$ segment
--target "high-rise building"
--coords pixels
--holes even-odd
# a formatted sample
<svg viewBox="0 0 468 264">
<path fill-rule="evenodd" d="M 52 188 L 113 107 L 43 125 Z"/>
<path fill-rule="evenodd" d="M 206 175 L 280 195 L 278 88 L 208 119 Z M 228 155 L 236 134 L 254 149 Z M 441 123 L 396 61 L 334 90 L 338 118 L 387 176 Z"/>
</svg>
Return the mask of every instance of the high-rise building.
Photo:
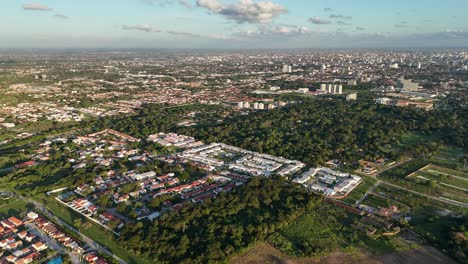
<svg viewBox="0 0 468 264">
<path fill-rule="evenodd" d="M 258 109 L 261 110 L 265 109 L 265 107 L 263 103 L 259 103 L 258 105 Z"/>
<path fill-rule="evenodd" d="M 248 102 L 244 102 L 243 107 L 244 108 L 250 108 L 250 103 Z"/>
<path fill-rule="evenodd" d="M 239 102 L 238 104 L 238 108 L 243 108 L 243 102 Z"/>
<path fill-rule="evenodd" d="M 320 86 L 320 90 L 325 92 L 326 90 L 327 92 L 327 84 L 321 84 Z"/>
<path fill-rule="evenodd" d="M 259 103 L 257 102 L 255 102 L 253 106 L 255 108 L 253 109 L 258 109 L 259 107 Z"/>
<path fill-rule="evenodd" d="M 282 72 L 285 73 L 291 73 L 292 71 L 292 66 L 288 65 L 284 64 L 286 65 L 283 65 Z"/>
<path fill-rule="evenodd" d="M 348 85 L 352 86 L 356 86 L 357 84 L 357 80 L 356 80 L 352 79 L 354 80 L 348 80 Z"/>
<path fill-rule="evenodd" d="M 412 79 L 407 80 L 403 77 L 402 77 L 397 80 L 402 84 L 402 91 L 418 91 L 419 89 L 419 83 L 416 83 L 411 80 Z"/>
</svg>

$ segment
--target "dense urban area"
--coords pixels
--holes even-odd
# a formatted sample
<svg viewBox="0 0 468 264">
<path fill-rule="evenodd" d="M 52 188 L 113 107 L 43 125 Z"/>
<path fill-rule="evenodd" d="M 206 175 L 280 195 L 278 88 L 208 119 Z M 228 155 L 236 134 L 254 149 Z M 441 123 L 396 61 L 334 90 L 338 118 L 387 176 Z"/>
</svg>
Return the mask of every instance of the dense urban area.
<svg viewBox="0 0 468 264">
<path fill-rule="evenodd" d="M 232 51 L 191 51 L 152 50 L 49 52 L 45 50 L 25 52 L 0 50 L 0 263 L 129 263 L 285 263 L 290 260 L 323 261 L 332 258 L 339 264 L 351 259 L 357 263 L 398 263 L 401 258 L 416 259 L 422 263 L 468 263 L 468 50 L 440 50 Z"/>
</svg>

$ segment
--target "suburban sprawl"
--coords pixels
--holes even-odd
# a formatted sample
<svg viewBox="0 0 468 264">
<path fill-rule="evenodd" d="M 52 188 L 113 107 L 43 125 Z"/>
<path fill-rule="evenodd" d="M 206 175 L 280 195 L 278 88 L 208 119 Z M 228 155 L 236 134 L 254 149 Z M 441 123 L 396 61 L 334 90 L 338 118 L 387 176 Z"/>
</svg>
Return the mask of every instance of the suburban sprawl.
<svg viewBox="0 0 468 264">
<path fill-rule="evenodd" d="M 121 263 L 268 263 L 271 257 L 287 263 L 349 263 L 349 258 L 359 263 L 396 263 L 406 257 L 427 263 L 468 263 L 468 139 L 466 130 L 468 113 L 468 50 L 439 50 L 247 51 L 177 51 L 161 50 L 38 52 L 0 51 L 0 264 L 15 263 Z"/>
</svg>

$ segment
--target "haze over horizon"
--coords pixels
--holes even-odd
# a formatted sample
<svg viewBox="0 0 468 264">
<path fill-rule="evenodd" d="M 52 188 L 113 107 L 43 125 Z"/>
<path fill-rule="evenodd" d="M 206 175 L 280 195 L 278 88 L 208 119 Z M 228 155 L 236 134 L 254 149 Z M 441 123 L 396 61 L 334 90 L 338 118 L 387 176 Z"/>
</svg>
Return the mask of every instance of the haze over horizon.
<svg viewBox="0 0 468 264">
<path fill-rule="evenodd" d="M 358 2 L 341 0 L 294 1 L 278 0 L 266 1 L 242 0 L 121 0 L 113 1 L 103 0 L 98 2 L 89 0 L 75 1 L 41 0 L 37 2 L 9 1 L 3 4 L 0 13 L 4 22 L 0 27 L 0 48 L 188 48 L 200 49 L 223 48 L 229 49 L 262 48 L 400 48 L 420 47 L 424 48 L 449 47 L 466 47 L 468 42 L 468 2 L 463 0 L 391 1 L 379 1 L 363 0 Z"/>
</svg>

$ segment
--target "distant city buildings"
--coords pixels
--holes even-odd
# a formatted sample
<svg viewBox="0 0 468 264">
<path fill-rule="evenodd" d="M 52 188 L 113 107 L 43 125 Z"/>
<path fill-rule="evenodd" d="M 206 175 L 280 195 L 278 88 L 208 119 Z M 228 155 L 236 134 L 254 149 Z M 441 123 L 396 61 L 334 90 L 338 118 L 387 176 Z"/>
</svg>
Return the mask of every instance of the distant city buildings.
<svg viewBox="0 0 468 264">
<path fill-rule="evenodd" d="M 415 101 L 400 99 L 380 98 L 379 98 L 374 101 L 378 104 L 385 105 L 389 105 L 401 107 L 413 107 L 425 110 L 432 110 L 434 106 L 434 103 L 432 102 Z"/>
<path fill-rule="evenodd" d="M 326 92 L 330 94 L 342 94 L 343 92 L 343 86 L 340 84 L 321 84 L 321 91 Z"/>
<path fill-rule="evenodd" d="M 402 91 L 418 91 L 419 89 L 419 83 L 416 83 L 411 80 L 407 80 L 403 77 L 402 77 L 398 79 L 399 83 L 401 83 L 402 89 Z"/>
<path fill-rule="evenodd" d="M 291 73 L 292 71 L 292 66 L 290 65 L 285 65 L 287 64 L 283 65 L 282 70 L 283 73 Z"/>
<path fill-rule="evenodd" d="M 266 105 L 265 103 L 261 102 L 255 102 L 252 104 L 248 102 L 238 102 L 237 106 L 239 110 L 240 109 L 252 109 L 257 110 L 274 109 L 277 107 L 283 107 L 287 105 L 288 103 L 280 101 L 278 102 L 274 102 L 274 101 Z"/>
</svg>

